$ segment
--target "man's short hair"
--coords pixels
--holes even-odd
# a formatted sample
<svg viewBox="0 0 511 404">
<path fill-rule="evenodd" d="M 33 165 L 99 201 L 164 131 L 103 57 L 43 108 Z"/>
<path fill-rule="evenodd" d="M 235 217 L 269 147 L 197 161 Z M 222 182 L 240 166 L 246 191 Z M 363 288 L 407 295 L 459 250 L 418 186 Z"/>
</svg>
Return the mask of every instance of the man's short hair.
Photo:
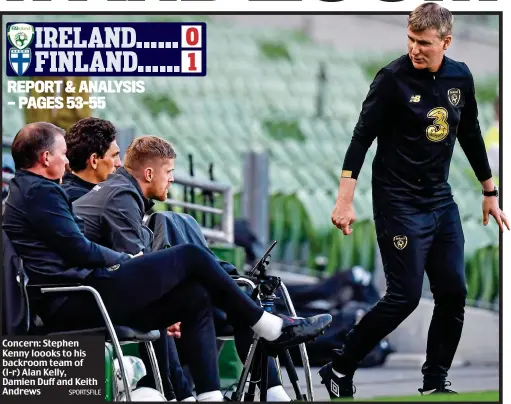
<svg viewBox="0 0 511 404">
<path fill-rule="evenodd" d="M 11 152 L 16 169 L 28 169 L 35 166 L 39 158 L 40 153 L 47 151 L 52 151 L 55 143 L 55 136 L 58 134 L 65 135 L 65 130 L 50 123 L 46 122 L 36 122 L 27 125 L 20 130 L 16 135 L 11 146 Z"/>
<path fill-rule="evenodd" d="M 435 3 L 428 2 L 421 5 L 416 8 L 409 14 L 408 25 L 413 32 L 420 32 L 434 27 L 438 32 L 441 39 L 452 33 L 453 19 L 452 13 L 447 9 Z"/>
<path fill-rule="evenodd" d="M 124 166 L 129 169 L 136 170 L 140 169 L 145 164 L 151 160 L 157 158 L 164 160 L 165 159 L 172 159 L 176 158 L 176 154 L 171 143 L 161 138 L 154 136 L 142 136 L 133 140 L 126 150 L 124 161 Z"/>
<path fill-rule="evenodd" d="M 84 170 L 87 166 L 87 161 L 92 154 L 96 153 L 100 159 L 103 157 L 110 147 L 111 143 L 116 139 L 117 132 L 115 127 L 110 121 L 98 118 L 90 117 L 79 120 L 71 127 L 66 135 L 67 152 L 67 156 L 71 170 L 78 172 Z"/>
</svg>

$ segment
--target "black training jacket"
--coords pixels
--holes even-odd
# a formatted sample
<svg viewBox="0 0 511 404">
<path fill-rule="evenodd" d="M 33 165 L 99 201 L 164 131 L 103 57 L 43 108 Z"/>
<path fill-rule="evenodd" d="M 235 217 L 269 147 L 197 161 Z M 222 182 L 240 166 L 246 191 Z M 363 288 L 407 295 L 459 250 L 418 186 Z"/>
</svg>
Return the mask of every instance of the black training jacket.
<svg viewBox="0 0 511 404">
<path fill-rule="evenodd" d="M 123 251 L 135 255 L 141 251 L 145 253 L 151 252 L 152 233 L 148 228 L 142 225 L 145 212 L 155 205 L 152 201 L 144 197 L 139 185 L 134 177 L 121 167 L 105 181 L 96 185 L 90 192 L 76 200 L 73 204 L 74 212 L 84 220 L 84 232 L 88 238 L 100 244 L 118 251 Z"/>
<path fill-rule="evenodd" d="M 13 245 L 18 255 L 23 259 L 25 267 L 32 282 L 39 283 L 47 283 L 67 281 L 81 281 L 96 268 L 104 268 L 112 266 L 130 258 L 128 254 L 116 252 L 88 240 L 82 233 L 78 224 L 78 220 L 73 213 L 72 206 L 65 191 L 57 182 L 24 170 L 18 170 L 10 184 L 10 188 L 3 219 L 3 228 Z"/>
<path fill-rule="evenodd" d="M 66 171 L 62 181 L 62 186 L 68 195 L 71 203 L 87 193 L 96 185 L 86 181 L 74 174 Z"/>
<path fill-rule="evenodd" d="M 226 272 L 232 275 L 237 274 L 235 266 L 218 258 L 209 247 L 198 223 L 192 216 L 185 214 L 168 211 L 154 213 L 149 217 L 147 226 L 143 224 L 144 214 L 155 204 L 144 196 L 135 178 L 124 169 L 120 168 L 104 182 L 99 184 L 88 193 L 77 200 L 73 204 L 74 210 L 84 221 L 85 233 L 88 238 L 117 251 L 124 251 L 132 254 L 136 254 L 142 251 L 146 254 L 152 251 L 156 251 L 182 244 L 194 244 L 202 247 L 212 255 Z"/>
<path fill-rule="evenodd" d="M 445 57 L 439 70 L 434 73 L 424 70 L 415 69 L 408 55 L 404 55 L 380 70 L 372 82 L 353 133 L 352 139 L 344 160 L 342 177 L 357 178 L 369 147 L 377 138 L 377 149 L 372 168 L 373 204 L 375 215 L 384 211 L 410 213 L 432 209 L 452 203 L 453 199 L 448 179 L 453 150 L 457 138 L 480 182 L 492 177 L 479 124 L 473 77 L 466 64 Z"/>
</svg>

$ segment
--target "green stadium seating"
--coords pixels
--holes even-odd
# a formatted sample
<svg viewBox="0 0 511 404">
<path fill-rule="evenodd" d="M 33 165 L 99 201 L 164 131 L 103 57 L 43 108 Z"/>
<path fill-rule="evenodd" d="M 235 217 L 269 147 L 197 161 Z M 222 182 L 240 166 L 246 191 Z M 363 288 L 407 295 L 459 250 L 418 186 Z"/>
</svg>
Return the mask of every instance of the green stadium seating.
<svg viewBox="0 0 511 404">
<path fill-rule="evenodd" d="M 267 150 L 270 155 L 270 238 L 280 241 L 274 258 L 298 265 L 313 267 L 316 255 L 325 255 L 328 259 L 327 270 L 331 272 L 359 264 L 370 270 L 374 269 L 376 242 L 372 217 L 371 166 L 377 144 L 370 148 L 359 178 L 354 202 L 357 216 L 353 235 L 347 238 L 331 224 L 330 217 L 335 201 L 342 162 L 371 79 L 367 74 L 367 65 L 386 59 L 391 60 L 392 56 L 334 51 L 331 47 L 315 44 L 297 36 L 295 32 L 272 28 L 258 29 L 236 26 L 208 20 L 208 75 L 204 78 L 143 78 L 147 91 L 143 94 L 107 95 L 107 109 L 96 111 L 97 116 L 112 120 L 118 127 L 133 127 L 138 135 L 149 134 L 161 136 L 174 142 L 178 155 L 177 173 L 188 173 L 188 154 L 193 154 L 197 176 L 207 177 L 208 163 L 214 163 L 216 180 L 233 184 L 236 194 L 236 214 L 241 216 L 240 193 L 243 188 L 243 153 L 252 150 Z M 481 200 L 477 182 L 471 174 L 470 166 L 460 146 L 456 144 L 449 179 L 462 217 L 466 240 L 466 263 L 470 300 L 491 303 L 498 299 L 499 266 L 498 259 L 498 233 L 494 222 L 485 229 L 481 223 Z M 112 16 L 59 15 L 48 16 L 9 16 L 9 21 L 110 21 Z M 3 104 L 3 133 L 12 136 L 24 123 L 23 111 L 8 108 Z M 319 64 L 324 65 L 328 80 L 324 88 L 324 110 L 321 118 L 316 115 Z M 493 121 L 492 104 L 480 102 L 480 124 L 484 132 Z M 169 16 L 115 16 L 117 21 L 165 21 Z M 277 136 L 272 136 L 264 124 L 269 121 L 287 122 Z M 270 58 L 262 47 L 267 46 L 280 49 L 282 58 Z M 172 20 L 192 21 L 204 17 L 196 16 L 171 16 Z M 4 102 L 15 99 L 13 94 L 7 94 L 5 79 L 3 84 Z M 232 58 L 233 46 L 237 48 L 238 58 Z"/>
</svg>

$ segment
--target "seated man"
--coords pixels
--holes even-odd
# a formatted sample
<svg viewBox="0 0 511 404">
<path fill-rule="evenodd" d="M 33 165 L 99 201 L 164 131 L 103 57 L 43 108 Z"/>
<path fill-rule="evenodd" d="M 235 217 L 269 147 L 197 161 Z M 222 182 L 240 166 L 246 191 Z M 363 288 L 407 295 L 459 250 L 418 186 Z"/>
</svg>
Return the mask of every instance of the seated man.
<svg viewBox="0 0 511 404">
<path fill-rule="evenodd" d="M 87 193 L 98 183 L 106 180 L 108 176 L 121 166 L 120 155 L 120 150 L 116 140 L 116 130 L 113 124 L 106 120 L 91 117 L 82 119 L 73 125 L 69 130 L 65 137 L 68 150 L 67 155 L 71 172 L 66 172 L 63 178 L 62 185 L 72 202 Z"/>
<path fill-rule="evenodd" d="M 97 118 L 85 118 L 74 124 L 68 131 L 66 135 L 67 155 L 72 172 L 65 173 L 62 185 L 68 195 L 71 202 L 73 202 L 89 192 L 96 184 L 103 181 L 121 165 L 119 150 L 116 140 L 116 127 L 109 121 Z M 158 361 L 165 395 L 168 400 L 175 398 L 179 401 L 188 401 L 193 398 L 192 391 L 181 367 L 174 339 L 167 335 L 167 330 L 159 330 L 161 338 L 153 344 Z M 154 379 L 145 345 L 140 345 L 140 353 L 149 373 L 139 382 L 139 386 L 154 387 Z M 117 251 L 128 252 L 124 247 L 112 246 L 107 246 Z M 146 232 L 148 237 L 150 232 Z"/>
<path fill-rule="evenodd" d="M 113 322 L 145 331 L 165 328 L 180 321 L 187 336 L 182 341 L 196 385 L 199 400 L 222 401 L 217 365 L 208 367 L 207 362 L 212 355 L 209 349 L 217 342 L 214 330 L 206 336 L 203 332 L 212 328 L 212 302 L 273 345 L 288 347 L 316 338 L 331 322 L 331 315 L 324 315 L 303 319 L 278 316 L 266 312 L 255 302 L 247 296 L 204 249 L 193 245 L 182 245 L 137 257 L 106 248 L 87 239 L 80 230 L 67 195 L 59 184 L 67 163 L 64 131 L 50 123 L 38 122 L 27 125 L 18 132 L 12 144 L 12 153 L 16 169 L 15 177 L 10 183 L 10 190 L 3 219 L 3 226 L 17 253 L 23 261 L 31 283 L 57 283 L 76 282 L 93 287 L 100 293 Z M 88 294 L 76 293 L 68 296 L 43 294 L 33 307 L 46 326 L 56 330 L 66 328 L 84 328 L 102 326 L 104 322 L 92 296 Z M 171 169 L 166 165 L 160 171 L 148 170 L 143 176 L 149 181 L 160 182 L 162 174 L 170 180 Z"/>
<path fill-rule="evenodd" d="M 144 213 L 153 205 L 151 199 L 165 201 L 173 178 L 172 174 L 176 155 L 171 143 L 154 136 L 144 136 L 134 140 L 127 149 L 123 167 L 105 181 L 94 188 L 90 192 L 74 202 L 73 209 L 85 222 L 84 235 L 94 242 L 115 250 L 135 254 L 141 251 L 146 253 L 152 250 L 152 240 L 147 237 L 146 229 L 143 225 Z M 291 401 L 281 383 L 275 362 L 271 357 L 269 361 L 268 401 Z M 235 329 L 235 340 L 239 357 L 243 362 L 248 353 L 253 337 L 253 332 L 243 324 L 232 319 L 231 323 Z M 227 262 L 219 262 L 226 272 L 231 272 L 234 267 Z M 216 258 L 211 251 L 207 250 L 212 258 Z M 178 214 L 168 212 L 172 215 Z M 161 234 L 156 236 L 166 236 Z M 186 217 L 193 220 L 190 216 Z"/>
</svg>

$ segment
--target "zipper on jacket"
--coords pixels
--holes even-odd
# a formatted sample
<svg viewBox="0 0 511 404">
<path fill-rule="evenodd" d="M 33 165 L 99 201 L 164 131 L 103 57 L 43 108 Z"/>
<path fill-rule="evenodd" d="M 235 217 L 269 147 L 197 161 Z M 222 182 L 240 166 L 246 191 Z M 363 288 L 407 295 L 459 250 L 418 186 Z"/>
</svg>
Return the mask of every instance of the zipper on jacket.
<svg viewBox="0 0 511 404">
<path fill-rule="evenodd" d="M 433 93 L 436 98 L 436 101 L 439 107 L 440 107 L 440 100 L 437 82 L 436 81 L 436 74 L 433 74 Z"/>
</svg>

